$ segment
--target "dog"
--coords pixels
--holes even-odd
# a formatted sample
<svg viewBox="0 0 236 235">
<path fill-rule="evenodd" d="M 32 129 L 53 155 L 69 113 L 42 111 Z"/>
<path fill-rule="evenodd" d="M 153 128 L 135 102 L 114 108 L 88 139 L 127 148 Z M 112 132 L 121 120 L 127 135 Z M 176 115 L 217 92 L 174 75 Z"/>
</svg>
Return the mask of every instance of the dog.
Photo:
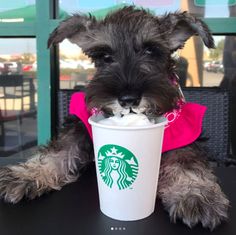
<svg viewBox="0 0 236 235">
<path fill-rule="evenodd" d="M 214 41 L 206 24 L 202 21 L 185 12 L 170 13 L 159 17 L 153 15 L 146 10 L 128 6 L 107 15 L 104 20 L 97 20 L 92 16 L 76 14 L 63 21 L 51 34 L 48 43 L 49 47 L 58 44 L 66 38 L 81 47 L 84 53 L 90 57 L 95 64 L 96 72 L 93 78 L 86 88 L 86 105 L 89 110 L 95 108 L 108 116 L 130 112 L 143 113 L 147 116 L 153 118 L 178 109 L 181 96 L 178 86 L 169 79 L 175 74 L 175 62 L 172 57 L 173 53 L 184 46 L 187 39 L 197 34 L 208 48 L 214 48 Z M 172 222 L 180 220 L 191 228 L 200 222 L 202 226 L 212 230 L 223 221 L 227 221 L 229 202 L 219 185 L 207 162 L 205 154 L 194 141 L 186 146 L 164 152 L 162 157 L 158 187 L 158 195 L 169 215 Z M 56 139 L 52 140 L 45 146 L 40 148 L 36 155 L 24 163 L 0 168 L 0 196 L 7 202 L 16 203 L 24 198 L 33 199 L 52 190 L 60 190 L 64 185 L 76 181 L 85 167 L 94 160 L 93 143 L 83 122 L 76 115 L 69 115 L 65 122 L 62 130 Z"/>
</svg>

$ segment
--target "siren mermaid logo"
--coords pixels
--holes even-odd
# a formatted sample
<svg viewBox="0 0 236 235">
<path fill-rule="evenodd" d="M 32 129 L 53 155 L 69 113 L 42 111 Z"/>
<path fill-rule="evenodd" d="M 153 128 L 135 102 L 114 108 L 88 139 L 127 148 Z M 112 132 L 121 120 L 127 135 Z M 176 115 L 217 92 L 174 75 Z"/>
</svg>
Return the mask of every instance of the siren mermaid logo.
<svg viewBox="0 0 236 235">
<path fill-rule="evenodd" d="M 123 147 L 116 145 L 103 145 L 100 149 L 98 153 L 98 165 L 99 171 L 103 180 L 108 187 L 113 188 L 117 188 L 121 190 L 126 188 L 130 186 L 135 180 L 137 176 L 138 172 L 138 162 L 135 156 L 127 149 Z"/>
</svg>

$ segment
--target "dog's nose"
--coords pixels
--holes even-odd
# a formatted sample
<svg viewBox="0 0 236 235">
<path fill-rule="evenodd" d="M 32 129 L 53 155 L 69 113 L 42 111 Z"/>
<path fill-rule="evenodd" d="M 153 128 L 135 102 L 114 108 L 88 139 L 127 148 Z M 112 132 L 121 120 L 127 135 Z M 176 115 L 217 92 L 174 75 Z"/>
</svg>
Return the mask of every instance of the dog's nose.
<svg viewBox="0 0 236 235">
<path fill-rule="evenodd" d="M 135 94 L 125 94 L 127 95 L 123 95 L 118 98 L 118 100 L 119 104 L 123 107 L 127 107 L 138 106 L 140 102 L 141 99 L 139 95 Z"/>
</svg>

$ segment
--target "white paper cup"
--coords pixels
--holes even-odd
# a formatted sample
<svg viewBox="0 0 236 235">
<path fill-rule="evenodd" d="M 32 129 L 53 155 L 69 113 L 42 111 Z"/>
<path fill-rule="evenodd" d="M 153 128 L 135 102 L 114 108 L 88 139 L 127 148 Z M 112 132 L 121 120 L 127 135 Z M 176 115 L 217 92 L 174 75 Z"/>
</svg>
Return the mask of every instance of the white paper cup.
<svg viewBox="0 0 236 235">
<path fill-rule="evenodd" d="M 97 177 L 99 194 L 100 206 L 101 211 L 106 215 L 114 219 L 125 221 L 130 221 L 142 219 L 152 214 L 155 207 L 156 195 L 159 171 L 162 145 L 163 139 L 164 127 L 167 122 L 166 118 L 160 118 L 157 124 L 149 126 L 141 126 L 126 127 L 110 126 L 98 123 L 99 120 L 103 119 L 103 116 L 99 115 L 90 117 L 89 122 L 92 126 L 92 131 L 94 146 L 95 157 Z"/>
</svg>

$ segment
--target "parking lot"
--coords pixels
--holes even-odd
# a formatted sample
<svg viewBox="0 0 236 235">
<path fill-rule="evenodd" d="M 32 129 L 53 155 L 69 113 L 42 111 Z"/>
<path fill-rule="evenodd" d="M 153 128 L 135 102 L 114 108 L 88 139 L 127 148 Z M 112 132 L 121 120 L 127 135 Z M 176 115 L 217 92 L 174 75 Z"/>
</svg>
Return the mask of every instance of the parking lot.
<svg viewBox="0 0 236 235">
<path fill-rule="evenodd" d="M 223 78 L 223 74 L 221 73 L 217 73 L 204 71 L 203 74 L 203 86 L 219 86 Z"/>
</svg>

